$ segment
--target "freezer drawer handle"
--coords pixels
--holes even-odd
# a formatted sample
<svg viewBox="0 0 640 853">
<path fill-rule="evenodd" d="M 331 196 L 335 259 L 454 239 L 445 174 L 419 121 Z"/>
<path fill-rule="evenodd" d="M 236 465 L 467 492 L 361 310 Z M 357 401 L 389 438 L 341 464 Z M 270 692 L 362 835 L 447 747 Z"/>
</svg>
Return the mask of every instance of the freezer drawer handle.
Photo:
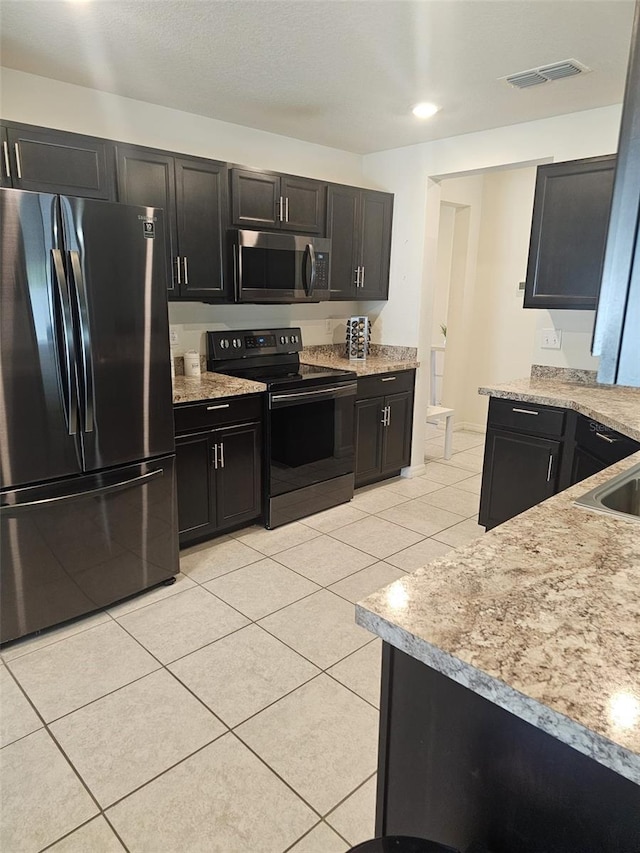
<svg viewBox="0 0 640 853">
<path fill-rule="evenodd" d="M 52 504 L 59 504 L 66 501 L 100 495 L 104 495 L 123 490 L 142 484 L 146 484 L 153 479 L 163 476 L 164 469 L 157 470 L 106 486 L 86 491 L 82 491 L 50 498 L 11 505 L 0 506 L 0 515 L 10 515 L 18 511 L 37 508 Z"/>
<path fill-rule="evenodd" d="M 86 289 L 82 272 L 79 253 L 75 251 L 70 251 L 71 268 L 75 285 L 82 346 L 82 360 L 84 387 L 84 432 L 93 432 L 94 424 L 94 400 L 93 377 L 93 367 L 90 342 L 88 303 Z"/>
<path fill-rule="evenodd" d="M 66 279 L 61 250 L 52 248 L 51 252 L 53 264 L 54 279 L 56 283 L 62 318 L 62 325 L 67 393 L 66 401 L 67 413 L 68 435 L 76 435 L 78 427 L 78 405 L 75 369 L 76 365 L 75 347 L 74 342 L 70 297 Z"/>
</svg>

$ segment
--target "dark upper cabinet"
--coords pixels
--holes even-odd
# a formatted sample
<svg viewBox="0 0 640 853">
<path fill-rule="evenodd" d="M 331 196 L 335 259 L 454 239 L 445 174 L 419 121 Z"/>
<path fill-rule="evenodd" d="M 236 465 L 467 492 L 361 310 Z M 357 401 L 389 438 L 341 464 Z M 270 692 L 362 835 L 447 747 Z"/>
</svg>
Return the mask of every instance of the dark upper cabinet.
<svg viewBox="0 0 640 853">
<path fill-rule="evenodd" d="M 5 126 L 0 126 L 0 145 L 2 149 L 0 161 L 0 187 L 12 188 L 11 173 L 11 168 L 8 145 L 7 130 Z"/>
<path fill-rule="evenodd" d="M 524 308 L 569 309 L 595 309 L 601 279 L 611 204 L 616 160 L 615 154 L 581 160 L 539 166 L 537 172 L 532 225 L 525 289 Z"/>
<path fill-rule="evenodd" d="M 7 123 L 4 129 L 2 144 L 2 185 L 30 191 L 56 193 L 105 200 L 115 200 L 113 144 L 106 140 L 44 128 L 35 128 Z"/>
<path fill-rule="evenodd" d="M 286 230 L 323 236 L 325 232 L 326 197 L 327 184 L 306 178 L 257 171 L 248 169 L 231 168 L 231 223 L 236 227 L 263 230 Z"/>
<path fill-rule="evenodd" d="M 600 357 L 598 381 L 640 387 L 640 259 L 640 3 L 637 3 L 631 43 L 631 51 L 628 69 L 618 148 L 618 157 L 606 250 L 593 342 L 593 354 Z"/>
<path fill-rule="evenodd" d="M 167 153 L 134 146 L 117 145 L 118 200 L 123 203 L 160 207 L 165 210 L 168 261 L 171 272 L 169 295 L 171 299 L 218 300 L 227 298 L 223 277 L 223 242 L 225 227 L 227 164 L 199 158 L 174 157 Z"/>
<path fill-rule="evenodd" d="M 331 299 L 336 300 L 370 299 L 383 300 L 388 298 L 393 198 L 391 194 L 331 184 L 328 193 L 327 232 L 332 241 L 331 248 Z"/>
<path fill-rule="evenodd" d="M 415 371 L 411 370 L 390 374 L 385 374 L 363 377 L 358 380 L 358 394 L 355 406 L 355 445 L 356 449 L 355 478 L 355 487 L 393 476 L 410 463 Z"/>
</svg>

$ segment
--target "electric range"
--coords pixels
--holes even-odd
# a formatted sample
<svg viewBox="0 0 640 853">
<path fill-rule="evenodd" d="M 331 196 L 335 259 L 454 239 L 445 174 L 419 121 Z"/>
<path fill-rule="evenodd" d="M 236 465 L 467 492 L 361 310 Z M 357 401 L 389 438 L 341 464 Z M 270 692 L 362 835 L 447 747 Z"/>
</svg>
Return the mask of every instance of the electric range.
<svg viewBox="0 0 640 853">
<path fill-rule="evenodd" d="M 207 367 L 210 371 L 263 382 L 268 388 L 265 396 L 264 471 L 265 524 L 270 529 L 350 500 L 353 496 L 354 474 L 354 406 L 357 388 L 355 372 L 338 368 L 329 368 L 301 363 L 299 354 L 303 347 L 301 330 L 297 328 L 214 332 L 207 332 Z"/>
</svg>

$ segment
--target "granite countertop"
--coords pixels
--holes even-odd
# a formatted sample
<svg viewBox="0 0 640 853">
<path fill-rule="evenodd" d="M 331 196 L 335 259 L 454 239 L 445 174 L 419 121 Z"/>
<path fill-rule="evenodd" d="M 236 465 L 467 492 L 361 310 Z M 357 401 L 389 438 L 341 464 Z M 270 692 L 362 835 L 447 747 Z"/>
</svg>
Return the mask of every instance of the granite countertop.
<svg viewBox="0 0 640 853">
<path fill-rule="evenodd" d="M 634 439 L 640 441 L 640 389 L 631 387 L 574 383 L 555 378 L 537 377 L 533 376 L 507 383 L 478 388 L 480 394 L 572 409 L 586 416 L 617 430 Z"/>
<path fill-rule="evenodd" d="M 359 376 L 373 375 L 378 374 L 419 368 L 416 348 L 401 347 L 371 344 L 370 353 L 364 361 L 349 360 L 345 354 L 345 345 L 334 345 L 306 346 L 300 354 L 300 360 L 305 363 L 332 368 L 339 368 L 353 371 Z"/>
<path fill-rule="evenodd" d="M 639 452 L 480 536 L 477 540 L 379 591 L 356 605 L 356 622 L 403 651 L 634 782 L 640 785 L 640 523 L 574 506 L 574 499 L 640 462 Z M 581 386 L 552 379 L 530 379 L 480 390 L 496 396 L 573 408 L 640 440 L 640 393 L 637 389 Z"/>
<path fill-rule="evenodd" d="M 249 394 L 261 393 L 266 390 L 266 385 L 262 383 L 210 372 L 204 372 L 198 377 L 177 376 L 173 378 L 173 403 L 177 404 Z"/>
</svg>

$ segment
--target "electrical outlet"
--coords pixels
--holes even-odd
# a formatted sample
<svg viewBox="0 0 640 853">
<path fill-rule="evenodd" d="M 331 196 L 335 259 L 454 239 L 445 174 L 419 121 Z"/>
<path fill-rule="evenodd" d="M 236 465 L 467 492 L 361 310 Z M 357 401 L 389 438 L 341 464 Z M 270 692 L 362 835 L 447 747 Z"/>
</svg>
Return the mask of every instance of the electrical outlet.
<svg viewBox="0 0 640 853">
<path fill-rule="evenodd" d="M 542 332 L 541 348 L 548 349 L 560 349 L 562 336 L 561 330 L 551 328 L 553 329 L 543 329 Z"/>
<path fill-rule="evenodd" d="M 173 327 L 170 327 L 170 333 L 169 337 L 171 346 L 178 345 L 179 343 L 179 334 L 177 329 Z"/>
<path fill-rule="evenodd" d="M 328 335 L 332 334 L 333 329 L 332 322 L 330 319 L 326 319 L 325 322 L 325 333 Z"/>
</svg>

